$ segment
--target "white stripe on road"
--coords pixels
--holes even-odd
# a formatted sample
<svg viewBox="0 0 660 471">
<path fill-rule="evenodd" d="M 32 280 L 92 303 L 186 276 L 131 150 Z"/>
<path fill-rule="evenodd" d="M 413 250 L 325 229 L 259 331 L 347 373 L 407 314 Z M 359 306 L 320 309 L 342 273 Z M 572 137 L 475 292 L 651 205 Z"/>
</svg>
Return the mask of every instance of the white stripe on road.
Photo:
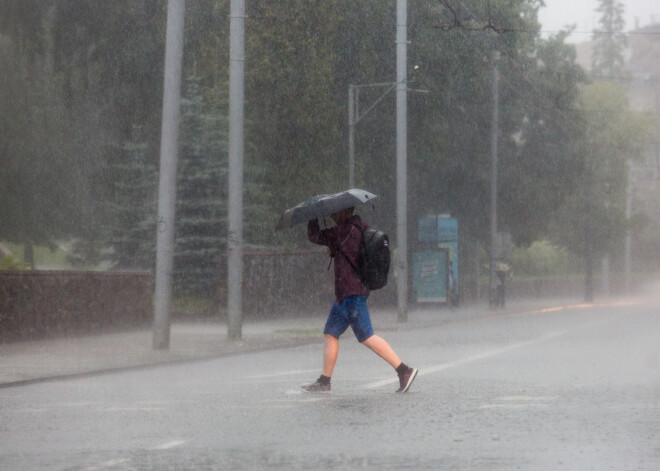
<svg viewBox="0 0 660 471">
<path fill-rule="evenodd" d="M 560 398 L 560 396 L 504 396 L 496 398 L 495 402 L 488 404 L 484 404 L 479 407 L 479 409 L 512 409 L 549 408 L 551 404 Z"/>
<path fill-rule="evenodd" d="M 532 340 L 512 344 L 508 346 L 487 351 L 451 362 L 420 368 L 418 375 L 419 376 L 435 373 L 460 366 L 498 355 L 542 341 L 544 341 L 564 334 L 564 332 L 554 332 Z M 389 378 L 359 386 L 358 389 L 374 389 L 397 383 L 399 378 Z"/>
<path fill-rule="evenodd" d="M 184 440 L 173 440 L 175 441 L 167 442 L 158 446 L 154 447 L 154 450 L 166 450 L 177 447 L 186 443 L 186 441 Z"/>
<path fill-rule="evenodd" d="M 555 401 L 561 397 L 557 395 L 549 396 L 531 396 L 517 395 L 515 396 L 504 396 L 497 398 L 499 401 L 506 402 L 540 402 L 538 401 L 546 402 Z"/>
<path fill-rule="evenodd" d="M 115 459 L 113 460 L 109 460 L 83 469 L 86 471 L 101 471 L 107 469 L 114 468 L 128 461 L 128 459 Z"/>
</svg>

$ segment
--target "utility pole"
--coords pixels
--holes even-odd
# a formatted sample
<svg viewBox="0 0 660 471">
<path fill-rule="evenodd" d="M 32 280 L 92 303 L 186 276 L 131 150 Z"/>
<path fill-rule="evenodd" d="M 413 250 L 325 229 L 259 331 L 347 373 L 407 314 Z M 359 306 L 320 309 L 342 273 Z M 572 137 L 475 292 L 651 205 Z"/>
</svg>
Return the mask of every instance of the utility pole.
<svg viewBox="0 0 660 471">
<path fill-rule="evenodd" d="M 355 95 L 357 93 L 357 89 L 353 84 L 349 84 L 348 93 L 348 113 L 349 135 L 349 188 L 355 188 L 355 182 L 355 126 L 357 122 L 356 110 L 357 102 Z"/>
<path fill-rule="evenodd" d="M 634 183 L 634 177 L 633 173 L 634 167 L 631 160 L 628 160 L 627 165 L 628 174 L 626 190 L 626 217 L 627 225 L 624 243 L 624 278 L 625 294 L 631 294 L 632 280 L 631 282 L 632 270 L 631 247 L 631 234 L 630 223 L 632 216 L 632 203 Z"/>
<path fill-rule="evenodd" d="M 490 236 L 490 265 L 489 288 L 488 298 L 490 308 L 494 306 L 493 292 L 495 281 L 495 268 L 497 227 L 497 187 L 498 145 L 499 123 L 499 72 L 497 66 L 500 56 L 499 51 L 494 51 L 493 56 L 493 69 L 492 92 L 493 101 L 492 116 L 491 139 L 491 166 L 490 179 L 491 187 Z"/>
<path fill-rule="evenodd" d="M 231 0 L 230 9 L 230 47 L 229 120 L 228 165 L 228 258 L 227 263 L 228 275 L 228 298 L 227 302 L 228 316 L 228 338 L 233 339 L 240 339 L 242 335 L 242 292 L 243 270 L 243 170 L 244 139 L 244 52 L 245 12 L 244 0 Z"/>
<path fill-rule="evenodd" d="M 172 292 L 172 277 L 176 196 L 176 183 L 178 138 L 180 118 L 180 104 L 185 0 L 169 0 L 168 4 L 164 74 L 163 106 L 160 151 L 159 188 L 157 230 L 157 243 L 154 302 L 153 349 L 168 349 L 170 338 L 170 316 Z"/>
<path fill-rule="evenodd" d="M 407 0 L 397 0 L 396 67 L 396 126 L 397 210 L 397 266 L 395 267 L 397 276 L 398 322 L 404 322 L 408 321 L 408 271 L 407 228 Z"/>
</svg>

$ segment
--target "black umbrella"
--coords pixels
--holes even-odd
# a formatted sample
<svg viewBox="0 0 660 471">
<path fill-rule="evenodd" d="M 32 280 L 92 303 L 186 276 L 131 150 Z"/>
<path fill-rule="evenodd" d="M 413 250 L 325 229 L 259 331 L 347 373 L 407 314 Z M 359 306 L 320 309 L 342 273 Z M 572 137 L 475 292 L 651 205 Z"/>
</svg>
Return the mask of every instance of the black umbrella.
<svg viewBox="0 0 660 471">
<path fill-rule="evenodd" d="M 286 210 L 280 219 L 276 229 L 289 228 L 297 224 L 310 220 L 324 217 L 341 210 L 363 204 L 377 197 L 376 195 L 361 189 L 351 189 L 346 191 L 333 194 L 323 194 L 315 196 L 299 204 L 292 208 Z"/>
</svg>

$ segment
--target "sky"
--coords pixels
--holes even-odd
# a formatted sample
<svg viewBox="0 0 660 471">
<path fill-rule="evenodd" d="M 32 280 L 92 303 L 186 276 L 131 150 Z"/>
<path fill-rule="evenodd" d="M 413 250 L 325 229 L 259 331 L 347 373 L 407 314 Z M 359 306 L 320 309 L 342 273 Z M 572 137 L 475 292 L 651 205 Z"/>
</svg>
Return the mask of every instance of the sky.
<svg viewBox="0 0 660 471">
<path fill-rule="evenodd" d="M 567 25 L 576 24 L 576 31 L 568 38 L 568 42 L 578 43 L 590 40 L 592 30 L 598 26 L 599 14 L 595 11 L 599 3 L 598 0 L 545 0 L 546 6 L 539 10 L 539 19 L 542 25 L 543 37 L 547 37 L 551 33 L 555 33 Z M 660 23 L 660 0 L 620 0 L 624 4 L 626 24 L 625 31 L 634 30 L 637 20 L 640 28 L 654 23 Z"/>
</svg>

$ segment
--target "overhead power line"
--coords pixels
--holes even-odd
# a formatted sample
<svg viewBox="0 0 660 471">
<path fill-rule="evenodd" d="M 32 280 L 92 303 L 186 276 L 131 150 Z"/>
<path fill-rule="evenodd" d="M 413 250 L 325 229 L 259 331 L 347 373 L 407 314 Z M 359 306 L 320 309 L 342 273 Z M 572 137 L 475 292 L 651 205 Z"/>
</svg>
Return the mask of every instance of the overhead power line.
<svg viewBox="0 0 660 471">
<path fill-rule="evenodd" d="M 592 35 L 600 34 L 604 35 L 609 34 L 613 35 L 618 34 L 628 36 L 660 36 L 660 31 L 630 31 L 626 32 L 610 31 L 593 31 L 559 30 L 536 30 L 521 28 L 514 28 L 499 26 L 490 21 L 479 24 L 474 22 L 466 23 L 461 22 L 457 23 L 452 23 L 440 24 L 433 27 L 440 30 L 447 31 L 455 29 L 460 29 L 464 31 L 484 31 L 491 30 L 498 33 L 526 33 L 557 34 L 562 33 Z"/>
</svg>

